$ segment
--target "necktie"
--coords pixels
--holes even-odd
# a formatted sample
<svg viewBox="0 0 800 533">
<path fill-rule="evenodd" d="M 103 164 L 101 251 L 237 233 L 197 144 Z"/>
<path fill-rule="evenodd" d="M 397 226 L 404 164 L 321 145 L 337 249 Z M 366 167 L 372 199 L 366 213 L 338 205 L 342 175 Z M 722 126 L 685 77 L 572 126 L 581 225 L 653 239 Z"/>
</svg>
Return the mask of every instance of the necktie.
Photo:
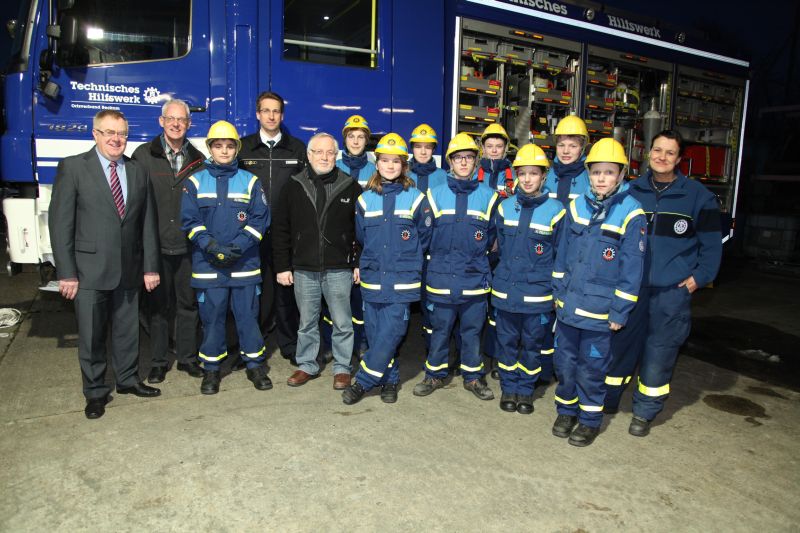
<svg viewBox="0 0 800 533">
<path fill-rule="evenodd" d="M 269 140 L 271 141 L 267 141 L 267 144 L 270 149 L 270 150 L 274 148 L 275 142 L 274 140 Z"/>
<path fill-rule="evenodd" d="M 120 181 L 117 171 L 117 162 L 112 160 L 109 164 L 110 168 L 110 182 L 111 190 L 120 218 L 124 217 L 125 209 L 125 204 Z"/>
</svg>

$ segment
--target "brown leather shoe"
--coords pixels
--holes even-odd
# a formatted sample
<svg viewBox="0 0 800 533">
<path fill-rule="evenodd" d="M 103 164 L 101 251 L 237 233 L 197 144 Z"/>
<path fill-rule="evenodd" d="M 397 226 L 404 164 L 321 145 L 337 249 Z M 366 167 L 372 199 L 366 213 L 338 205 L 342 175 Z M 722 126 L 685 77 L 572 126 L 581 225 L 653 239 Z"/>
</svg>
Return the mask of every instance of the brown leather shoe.
<svg viewBox="0 0 800 533">
<path fill-rule="evenodd" d="M 343 390 L 351 385 L 351 375 L 348 373 L 338 373 L 334 375 L 333 386 L 334 390 Z"/>
<path fill-rule="evenodd" d="M 318 375 L 312 375 L 305 372 L 301 370 L 297 370 L 287 379 L 287 385 L 293 387 L 298 387 L 303 385 L 309 381 L 318 377 Z"/>
</svg>

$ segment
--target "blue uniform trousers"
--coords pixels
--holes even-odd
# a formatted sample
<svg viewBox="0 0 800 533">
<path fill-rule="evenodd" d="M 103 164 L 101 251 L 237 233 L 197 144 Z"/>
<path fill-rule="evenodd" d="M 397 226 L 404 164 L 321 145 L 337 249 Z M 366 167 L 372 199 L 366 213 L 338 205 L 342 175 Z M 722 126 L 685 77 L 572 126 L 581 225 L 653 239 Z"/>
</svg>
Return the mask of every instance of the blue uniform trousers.
<svg viewBox="0 0 800 533">
<path fill-rule="evenodd" d="M 542 370 L 539 376 L 539 380 L 549 382 L 553 380 L 554 372 L 554 329 L 556 325 L 556 316 L 554 311 L 542 315 L 542 321 L 547 321 L 543 325 L 544 329 L 541 349 L 540 354 L 540 362 Z"/>
<path fill-rule="evenodd" d="M 503 393 L 529 396 L 533 394 L 535 385 L 540 373 L 540 352 L 545 328 L 542 322 L 542 315 L 538 313 L 522 314 L 496 309 L 496 327 L 498 343 L 500 347 L 497 356 L 501 387 Z"/>
<path fill-rule="evenodd" d="M 555 394 L 555 402 L 558 414 L 573 416 L 577 416 L 580 423 L 590 427 L 600 427 L 603 416 L 602 412 L 606 393 L 605 379 L 611 359 L 610 344 L 612 336 L 612 330 L 600 332 L 578 328 L 559 322 L 556 331 L 555 366 L 559 381 Z"/>
<path fill-rule="evenodd" d="M 633 414 L 650 421 L 662 410 L 670 389 L 669 385 L 680 348 L 689 335 L 691 324 L 691 295 L 685 287 L 670 287 L 666 288 L 642 287 L 639 297 L 626 326 L 615 335 L 612 344 L 613 359 L 606 381 L 608 388 L 607 404 L 610 409 L 618 407 L 622 392 L 639 365 L 638 385 L 633 396 Z"/>
<path fill-rule="evenodd" d="M 365 324 L 362 297 L 359 285 L 354 285 L 351 291 L 350 299 L 354 336 L 353 341 L 354 351 L 363 351 L 367 346 L 367 336 L 365 330 Z M 332 336 L 333 324 L 328 310 L 327 303 L 323 302 L 322 313 L 321 336 L 323 345 L 325 349 L 330 349 L 332 344 Z"/>
<path fill-rule="evenodd" d="M 365 329 L 369 346 L 360 363 L 360 367 L 354 379 L 367 390 L 380 385 L 389 384 L 397 384 L 399 380 L 399 367 L 396 355 L 408 329 L 410 303 L 380 303 L 364 302 Z"/>
<path fill-rule="evenodd" d="M 234 315 L 240 346 L 241 357 L 246 363 L 248 369 L 263 365 L 265 358 L 265 348 L 258 322 L 258 313 L 260 305 L 258 285 L 198 289 L 199 314 L 203 325 L 203 337 L 199 357 L 207 371 L 218 371 L 222 360 L 227 356 L 226 337 L 226 320 L 229 307 Z"/>
<path fill-rule="evenodd" d="M 456 320 L 460 321 L 461 355 L 461 362 L 460 367 L 464 381 L 470 381 L 481 378 L 485 374 L 480 354 L 480 339 L 481 331 L 485 322 L 487 307 L 487 298 L 483 296 L 477 296 L 464 303 L 458 304 L 428 303 L 432 326 L 432 332 L 427 360 L 425 364 L 426 376 L 441 379 L 447 376 L 448 370 L 449 340 Z"/>
</svg>

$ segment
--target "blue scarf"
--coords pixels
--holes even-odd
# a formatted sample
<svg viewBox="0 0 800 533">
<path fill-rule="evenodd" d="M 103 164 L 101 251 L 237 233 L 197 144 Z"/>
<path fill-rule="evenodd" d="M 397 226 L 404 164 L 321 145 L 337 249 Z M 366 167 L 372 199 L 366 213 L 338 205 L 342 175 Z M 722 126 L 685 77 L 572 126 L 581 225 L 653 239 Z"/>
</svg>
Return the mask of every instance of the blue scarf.
<svg viewBox="0 0 800 533">
<path fill-rule="evenodd" d="M 403 185 L 395 181 L 391 182 L 387 181 L 382 181 L 382 194 L 386 195 L 389 194 L 396 194 L 403 190 Z"/>
<path fill-rule="evenodd" d="M 462 194 L 460 193 L 468 194 L 472 192 L 477 189 L 480 184 L 477 180 L 472 179 L 466 180 L 460 180 L 455 178 L 449 175 L 447 179 L 448 187 L 456 194 Z"/>
<path fill-rule="evenodd" d="M 480 162 L 480 165 L 483 169 L 485 173 L 489 173 L 489 179 L 487 183 L 492 190 L 496 190 L 497 186 L 498 177 L 500 173 L 505 172 L 506 169 L 510 168 L 510 162 L 505 158 L 494 160 L 482 158 Z"/>
<path fill-rule="evenodd" d="M 438 168 L 433 158 L 426 163 L 420 163 L 412 158 L 409 165 L 411 172 L 415 173 L 418 178 L 416 186 L 422 191 L 426 191 L 428 188 L 428 177 Z"/>
<path fill-rule="evenodd" d="M 206 168 L 211 175 L 217 179 L 228 179 L 237 173 L 239 168 L 235 159 L 233 163 L 224 165 L 218 164 L 210 158 L 205 161 Z"/>
<path fill-rule="evenodd" d="M 569 196 L 571 189 L 575 184 L 575 179 L 585 168 L 585 156 L 581 156 L 579 159 L 568 164 L 562 164 L 556 156 L 553 162 L 553 169 L 558 179 L 556 194 L 559 201 L 566 205 L 569 201 Z"/>
<path fill-rule="evenodd" d="M 360 172 L 366 165 L 368 161 L 366 151 L 362 152 L 362 154 L 357 156 L 350 155 L 346 150 L 342 150 L 342 159 L 344 163 L 350 170 L 350 176 L 356 181 L 358 181 Z"/>
<path fill-rule="evenodd" d="M 536 206 L 541 205 L 547 197 L 546 195 L 540 194 L 536 196 L 528 195 L 521 191 L 518 186 L 518 191 L 515 195 L 516 203 L 522 208 L 528 208 Z"/>
</svg>

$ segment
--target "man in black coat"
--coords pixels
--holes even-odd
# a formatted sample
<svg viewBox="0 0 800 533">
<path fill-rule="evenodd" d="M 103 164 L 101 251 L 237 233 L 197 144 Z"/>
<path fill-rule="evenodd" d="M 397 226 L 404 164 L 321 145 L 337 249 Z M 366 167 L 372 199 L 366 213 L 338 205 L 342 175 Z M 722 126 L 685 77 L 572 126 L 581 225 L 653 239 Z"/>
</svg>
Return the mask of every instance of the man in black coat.
<svg viewBox="0 0 800 533">
<path fill-rule="evenodd" d="M 146 397 L 159 396 L 160 390 L 142 384 L 138 375 L 138 346 L 139 342 L 138 295 L 143 282 L 146 290 L 151 291 L 159 285 L 159 243 L 153 193 L 147 173 L 136 163 L 124 156 L 128 133 L 127 121 L 121 112 L 104 109 L 96 114 L 93 123 L 93 134 L 96 146 L 84 154 L 68 157 L 59 163 L 49 208 L 49 228 L 60 293 L 66 298 L 75 302 L 79 339 L 78 355 L 83 379 L 83 390 L 86 401 L 85 415 L 92 420 L 103 416 L 111 391 L 104 381 L 106 368 L 106 339 L 109 320 L 111 324 L 112 367 L 115 372 L 117 393 Z"/>
<path fill-rule="evenodd" d="M 262 92 L 257 99 L 257 115 L 260 125 L 259 131 L 243 138 L 239 159 L 240 167 L 253 173 L 259 177 L 270 208 L 274 210 L 282 189 L 291 176 L 303 169 L 306 159 L 305 144 L 281 128 L 284 115 L 284 99 L 274 92 Z M 272 253 L 272 232 L 268 231 L 261 242 L 262 287 L 260 317 L 260 326 L 264 338 L 274 326 L 276 333 L 276 339 L 281 355 L 294 362 L 299 324 L 299 313 L 292 288 L 277 284 Z"/>
<path fill-rule="evenodd" d="M 198 307 L 194 291 L 191 286 L 191 252 L 188 239 L 181 228 L 181 204 L 183 184 L 191 175 L 204 167 L 204 155 L 187 140 L 187 131 L 191 124 L 189 107 L 184 101 L 173 99 L 163 105 L 159 123 L 164 131 L 150 142 L 140 146 L 134 151 L 132 159 L 141 165 L 149 175 L 153 190 L 158 219 L 161 259 L 160 286 L 146 296 L 151 344 L 152 367 L 147 379 L 150 384 L 163 382 L 169 368 L 168 349 L 170 334 L 174 327 L 177 368 L 194 377 L 203 377 L 203 370 L 197 361 L 199 322 Z"/>
</svg>

